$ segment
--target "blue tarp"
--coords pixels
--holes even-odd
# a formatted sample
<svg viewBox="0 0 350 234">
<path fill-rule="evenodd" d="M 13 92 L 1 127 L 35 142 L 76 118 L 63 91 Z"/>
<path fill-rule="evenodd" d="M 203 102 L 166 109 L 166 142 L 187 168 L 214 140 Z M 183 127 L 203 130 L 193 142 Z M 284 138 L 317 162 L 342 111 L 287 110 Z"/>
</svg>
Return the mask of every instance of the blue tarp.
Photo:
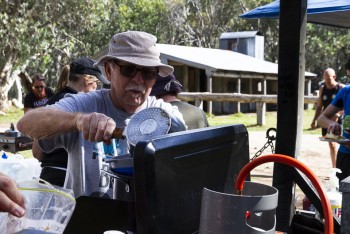
<svg viewBox="0 0 350 234">
<path fill-rule="evenodd" d="M 308 0 L 307 9 L 307 21 L 311 23 L 321 24 L 326 25 L 339 27 L 350 28 L 350 0 Z M 254 9 L 244 14 L 240 15 L 241 18 L 255 19 L 262 18 L 279 18 L 279 10 L 280 0 L 277 0 L 271 3 Z"/>
</svg>

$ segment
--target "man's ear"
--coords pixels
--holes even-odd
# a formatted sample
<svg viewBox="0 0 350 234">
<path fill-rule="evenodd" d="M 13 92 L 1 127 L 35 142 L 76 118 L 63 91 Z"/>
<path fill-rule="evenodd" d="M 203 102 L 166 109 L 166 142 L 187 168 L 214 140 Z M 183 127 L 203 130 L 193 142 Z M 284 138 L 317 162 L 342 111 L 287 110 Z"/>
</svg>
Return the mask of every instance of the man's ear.
<svg viewBox="0 0 350 234">
<path fill-rule="evenodd" d="M 86 88 L 89 84 L 90 80 L 89 78 L 85 76 L 84 79 L 84 84 Z"/>
<path fill-rule="evenodd" d="M 104 64 L 104 71 L 106 72 L 104 72 L 108 81 L 111 81 L 111 71 L 112 67 L 110 66 L 112 66 L 110 62 L 105 61 Z"/>
</svg>

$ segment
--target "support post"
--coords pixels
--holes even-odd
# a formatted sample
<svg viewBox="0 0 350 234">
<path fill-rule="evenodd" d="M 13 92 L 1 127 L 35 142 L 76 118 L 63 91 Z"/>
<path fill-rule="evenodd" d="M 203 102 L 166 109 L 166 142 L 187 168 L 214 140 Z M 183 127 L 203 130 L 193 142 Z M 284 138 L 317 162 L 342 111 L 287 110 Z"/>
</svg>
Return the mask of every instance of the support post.
<svg viewBox="0 0 350 234">
<path fill-rule="evenodd" d="M 305 81 L 304 73 L 305 69 L 305 42 L 306 22 L 307 0 L 281 0 L 280 3 L 279 57 L 278 68 L 278 100 L 276 146 L 276 153 L 288 155 L 296 158 L 300 151 L 300 142 L 302 131 L 304 85 Z M 279 190 L 278 205 L 276 212 L 277 221 L 276 226 L 277 231 L 287 232 L 289 228 L 292 213 L 295 213 L 292 209 L 294 196 L 293 192 L 294 188 L 294 181 L 293 174 L 290 167 L 280 164 L 274 163 L 273 186 Z"/>
<path fill-rule="evenodd" d="M 258 102 L 256 103 L 257 119 L 257 125 L 261 126 L 265 125 L 266 121 L 265 114 L 266 116 L 266 104 L 262 102 Z"/>
<path fill-rule="evenodd" d="M 212 79 L 213 79 L 210 71 L 208 70 L 206 70 L 207 82 L 207 91 L 210 93 L 212 93 Z M 208 113 L 211 114 L 212 114 L 212 101 L 208 101 L 208 107 L 207 105 Z"/>
<path fill-rule="evenodd" d="M 241 92 L 241 78 L 238 78 L 237 81 L 237 93 L 240 94 Z M 240 109 L 241 105 L 240 107 L 240 102 L 237 102 L 237 111 L 238 113 L 241 112 L 241 107 Z"/>
<path fill-rule="evenodd" d="M 189 77 L 188 74 L 188 67 L 189 66 L 185 65 L 181 68 L 183 68 L 183 91 L 185 92 L 189 92 L 188 77 Z M 196 89 L 195 91 L 197 91 Z"/>
</svg>

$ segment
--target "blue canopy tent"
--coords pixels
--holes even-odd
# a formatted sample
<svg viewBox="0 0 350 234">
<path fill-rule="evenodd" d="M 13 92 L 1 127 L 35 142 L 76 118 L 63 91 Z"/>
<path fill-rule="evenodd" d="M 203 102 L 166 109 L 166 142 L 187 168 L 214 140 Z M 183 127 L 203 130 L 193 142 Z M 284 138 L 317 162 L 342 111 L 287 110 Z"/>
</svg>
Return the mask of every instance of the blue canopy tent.
<svg viewBox="0 0 350 234">
<path fill-rule="evenodd" d="M 326 25 L 339 27 L 350 28 L 350 0 L 308 0 L 307 9 L 307 22 Z M 264 18 L 278 18 L 280 11 L 280 0 L 275 1 L 266 5 L 258 7 L 244 14 L 240 15 L 241 18 L 253 19 Z"/>
</svg>

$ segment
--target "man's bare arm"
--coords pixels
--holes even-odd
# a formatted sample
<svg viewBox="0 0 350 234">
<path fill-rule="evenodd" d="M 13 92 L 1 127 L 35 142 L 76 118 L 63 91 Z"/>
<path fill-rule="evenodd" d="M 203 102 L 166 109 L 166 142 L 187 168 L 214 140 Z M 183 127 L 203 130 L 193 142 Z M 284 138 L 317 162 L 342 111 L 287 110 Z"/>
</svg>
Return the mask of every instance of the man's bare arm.
<svg viewBox="0 0 350 234">
<path fill-rule="evenodd" d="M 67 112 L 50 107 L 44 107 L 32 110 L 25 114 L 17 123 L 17 129 L 24 134 L 25 134 L 33 139 L 41 139 L 60 134 L 77 131 L 81 131 L 85 140 L 94 141 L 108 141 L 111 137 L 116 125 L 113 119 L 103 114 L 93 112 L 84 114 L 77 112 Z"/>
<path fill-rule="evenodd" d="M 334 115 L 340 111 L 340 108 L 335 107 L 335 106 L 331 104 L 327 106 L 327 107 L 321 114 L 317 120 L 318 124 L 322 127 L 325 128 L 327 128 L 329 133 L 332 133 L 336 135 L 341 135 L 341 126 L 337 122 L 333 120 Z"/>
<path fill-rule="evenodd" d="M 53 108 L 38 108 L 32 110 L 28 112 L 18 121 L 17 125 L 17 129 L 21 132 L 25 134 L 33 139 L 40 139 L 63 133 L 74 131 L 78 131 L 76 124 L 77 120 L 82 113 L 72 113 L 66 112 Z"/>
<path fill-rule="evenodd" d="M 39 145 L 38 140 L 34 140 L 32 148 L 32 153 L 35 158 L 40 161 L 43 159 L 43 153 Z"/>
</svg>

